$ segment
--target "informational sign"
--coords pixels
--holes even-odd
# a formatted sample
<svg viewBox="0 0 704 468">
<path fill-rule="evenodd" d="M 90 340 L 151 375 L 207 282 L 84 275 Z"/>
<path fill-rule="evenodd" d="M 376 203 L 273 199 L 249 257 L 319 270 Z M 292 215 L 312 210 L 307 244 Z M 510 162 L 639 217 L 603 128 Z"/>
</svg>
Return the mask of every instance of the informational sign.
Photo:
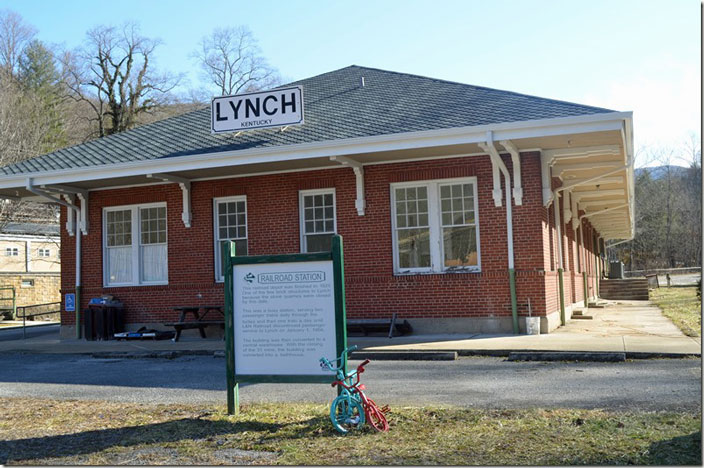
<svg viewBox="0 0 704 468">
<path fill-rule="evenodd" d="M 233 265 L 233 308 L 235 371 L 236 375 L 331 375 L 319 366 L 319 357 L 336 357 L 335 309 L 332 260 L 326 261 Z"/>
<path fill-rule="evenodd" d="M 70 312 L 76 311 L 75 306 L 76 308 L 75 301 L 75 294 L 73 293 L 66 293 L 65 296 L 65 311 Z"/>
<path fill-rule="evenodd" d="M 332 239 L 332 250 L 326 252 L 257 256 L 237 256 L 232 242 L 229 249 L 223 249 L 223 262 L 225 266 L 225 340 L 227 379 L 227 401 L 229 414 L 237 414 L 239 408 L 238 383 L 272 382 L 277 383 L 332 383 L 335 374 L 320 368 L 320 358 L 336 359 L 347 346 L 346 333 L 342 237 L 336 234 Z"/>
<path fill-rule="evenodd" d="M 304 122 L 302 89 L 299 85 L 295 87 L 283 88 L 262 92 L 233 95 L 213 98 L 211 104 L 211 131 L 215 134 L 303 124 Z"/>
</svg>

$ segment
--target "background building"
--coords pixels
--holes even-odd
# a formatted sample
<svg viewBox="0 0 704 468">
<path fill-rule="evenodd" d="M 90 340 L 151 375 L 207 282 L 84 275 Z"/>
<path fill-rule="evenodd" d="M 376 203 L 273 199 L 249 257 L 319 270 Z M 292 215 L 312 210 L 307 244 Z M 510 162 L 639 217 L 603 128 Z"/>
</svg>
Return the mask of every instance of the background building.
<svg viewBox="0 0 704 468">
<path fill-rule="evenodd" d="M 58 224 L 26 223 L 6 223 L 0 231 L 0 288 L 15 287 L 16 306 L 22 306 L 56 302 L 60 302 L 60 237 Z M 0 308 L 8 308 L 9 300 L 0 300 Z M 0 291 L 0 297 L 7 298 L 11 294 L 6 290 Z"/>
</svg>

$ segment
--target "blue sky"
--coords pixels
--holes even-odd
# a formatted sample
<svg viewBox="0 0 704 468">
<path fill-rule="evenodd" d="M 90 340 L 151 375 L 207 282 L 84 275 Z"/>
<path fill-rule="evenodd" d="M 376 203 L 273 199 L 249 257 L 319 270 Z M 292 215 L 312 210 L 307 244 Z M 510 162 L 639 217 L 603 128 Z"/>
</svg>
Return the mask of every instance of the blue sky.
<svg viewBox="0 0 704 468">
<path fill-rule="evenodd" d="M 354 64 L 422 75 L 633 112 L 637 148 L 682 144 L 691 132 L 701 132 L 701 55 L 700 2 L 696 0 L 591 0 L 586 2 L 541 0 L 508 0 L 420 1 L 408 0 L 342 1 L 122 0 L 118 3 L 77 0 L 0 0 L 0 7 L 14 10 L 38 30 L 40 40 L 69 47 L 79 45 L 88 29 L 99 24 L 119 24 L 127 20 L 137 20 L 145 36 L 159 38 L 164 42 L 157 52 L 157 65 L 164 70 L 186 73 L 193 87 L 198 81 L 197 67 L 189 56 L 200 38 L 216 27 L 246 25 L 252 30 L 266 56 L 285 78 L 296 80 Z"/>
</svg>

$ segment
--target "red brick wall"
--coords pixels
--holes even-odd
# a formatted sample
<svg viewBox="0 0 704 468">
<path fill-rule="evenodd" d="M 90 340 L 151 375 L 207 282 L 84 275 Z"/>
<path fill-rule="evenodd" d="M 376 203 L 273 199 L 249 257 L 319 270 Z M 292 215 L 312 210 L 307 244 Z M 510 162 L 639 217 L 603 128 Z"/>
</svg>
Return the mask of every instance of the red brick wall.
<svg viewBox="0 0 704 468">
<path fill-rule="evenodd" d="M 176 183 L 90 192 L 89 235 L 83 237 L 83 307 L 91 297 L 110 293 L 127 305 L 127 323 L 172 321 L 176 318 L 172 308 L 177 305 L 223 303 L 223 286 L 214 280 L 213 197 L 247 195 L 248 245 L 250 255 L 300 252 L 298 190 L 335 187 L 338 232 L 344 237 L 347 311 L 350 318 L 389 317 L 393 311 L 405 318 L 510 316 L 505 206 L 495 207 L 492 196 L 492 172 L 488 155 L 428 161 L 365 166 L 366 214 L 358 217 L 355 207 L 356 189 L 353 170 L 345 168 L 196 182 L 192 182 L 192 228 L 185 228 L 181 220 L 181 191 Z M 396 182 L 460 177 L 477 176 L 478 191 L 481 273 L 434 274 L 403 276 L 393 275 L 389 184 Z M 169 285 L 102 288 L 102 209 L 106 207 L 151 202 L 167 202 Z M 542 204 L 539 153 L 524 153 L 522 159 L 523 206 L 513 206 L 514 245 L 518 301 L 521 315 L 527 314 L 527 302 L 530 297 L 533 313 L 542 316 L 557 309 L 557 276 L 550 270 L 556 253 L 550 244 L 552 218 Z M 72 293 L 75 283 L 74 240 L 62 228 L 62 291 Z M 63 313 L 62 323 L 73 325 L 73 313 Z M 511 157 L 502 156 L 507 166 L 511 168 Z M 66 213 L 62 209 L 62 227 Z"/>
</svg>

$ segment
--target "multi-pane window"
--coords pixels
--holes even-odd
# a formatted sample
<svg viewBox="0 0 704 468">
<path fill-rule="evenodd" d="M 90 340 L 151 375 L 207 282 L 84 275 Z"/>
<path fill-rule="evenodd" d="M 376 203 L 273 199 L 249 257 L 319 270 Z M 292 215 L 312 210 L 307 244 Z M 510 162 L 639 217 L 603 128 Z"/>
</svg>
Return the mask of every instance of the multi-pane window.
<svg viewBox="0 0 704 468">
<path fill-rule="evenodd" d="M 168 280 L 166 206 L 162 204 L 147 205 L 105 209 L 105 256 L 104 273 L 106 285 L 165 284 Z"/>
<path fill-rule="evenodd" d="M 129 284 L 133 282 L 132 254 L 132 209 L 125 210 L 106 211 L 106 232 L 107 236 L 106 243 L 106 284 Z"/>
<path fill-rule="evenodd" d="M 216 258 L 215 263 L 216 269 L 215 273 L 217 281 L 223 281 L 223 276 L 222 249 L 226 247 L 230 241 L 235 241 L 235 255 L 248 255 L 246 196 L 217 199 L 214 201 L 215 207 L 214 219 L 215 225 L 215 252 Z"/>
<path fill-rule="evenodd" d="M 18 256 L 19 254 L 19 249 L 16 247 L 8 247 L 7 246 L 5 255 L 8 256 Z"/>
<path fill-rule="evenodd" d="M 398 273 L 427 272 L 443 272 L 455 270 L 479 270 L 479 256 L 476 184 L 474 178 L 393 184 L 391 188 L 392 196 L 392 215 L 394 255 L 394 271 Z"/>
<path fill-rule="evenodd" d="M 334 190 L 326 189 L 324 190 L 312 190 L 300 192 L 300 203 L 301 209 L 300 213 L 301 223 L 301 248 L 303 252 L 311 252 L 330 251 L 332 236 L 336 233 L 335 196 Z"/>
<path fill-rule="evenodd" d="M 428 191 L 426 185 L 417 187 L 403 187 L 395 189 L 396 224 L 398 260 L 399 268 L 404 269 L 429 268 L 431 264 L 430 249 L 430 232 L 428 212 Z"/>
<path fill-rule="evenodd" d="M 445 269 L 463 267 L 478 267 L 478 253 L 477 249 L 474 189 L 474 185 L 469 183 L 462 184 L 440 185 L 441 224 L 442 228 L 443 260 Z"/>
<path fill-rule="evenodd" d="M 142 281 L 151 282 L 166 281 L 168 276 L 166 259 L 167 255 L 166 208 L 163 205 L 159 207 L 140 208 L 140 257 L 141 277 Z"/>
<path fill-rule="evenodd" d="M 50 249 L 39 248 L 38 251 L 38 256 L 41 257 L 49 257 L 51 256 L 51 252 Z"/>
</svg>

